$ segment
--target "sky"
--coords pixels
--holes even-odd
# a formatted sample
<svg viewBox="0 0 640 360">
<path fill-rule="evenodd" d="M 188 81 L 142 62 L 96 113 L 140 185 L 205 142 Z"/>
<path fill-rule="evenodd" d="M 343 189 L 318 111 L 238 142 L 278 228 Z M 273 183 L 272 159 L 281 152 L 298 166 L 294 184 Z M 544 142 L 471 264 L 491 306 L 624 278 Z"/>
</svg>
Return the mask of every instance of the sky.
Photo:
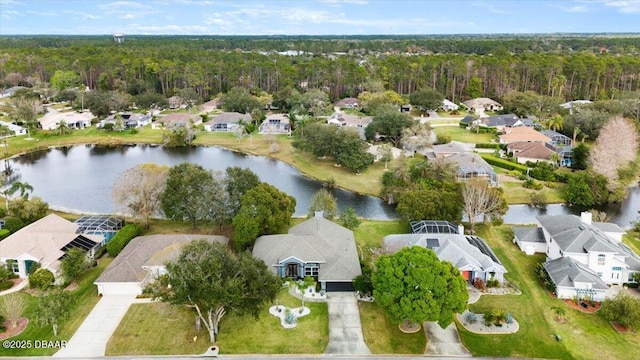
<svg viewBox="0 0 640 360">
<path fill-rule="evenodd" d="M 525 33 L 563 33 L 640 32 L 640 0 L 472 0 L 458 1 L 436 0 L 261 0 L 134 0 L 130 1 L 88 0 L 0 0 L 0 35 L 26 34 L 99 35 L 118 33 L 142 35 L 345 35 L 460 34 Z"/>
</svg>

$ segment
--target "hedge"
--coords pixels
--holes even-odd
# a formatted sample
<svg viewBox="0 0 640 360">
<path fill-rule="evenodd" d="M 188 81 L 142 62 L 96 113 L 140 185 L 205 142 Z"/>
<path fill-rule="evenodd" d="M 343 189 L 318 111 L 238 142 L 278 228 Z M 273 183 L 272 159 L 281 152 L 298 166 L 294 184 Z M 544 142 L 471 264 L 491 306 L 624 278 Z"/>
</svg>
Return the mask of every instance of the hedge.
<svg viewBox="0 0 640 360">
<path fill-rule="evenodd" d="M 528 169 L 526 166 L 499 158 L 489 155 L 485 154 L 481 154 L 481 157 L 488 163 L 495 166 L 509 170 L 517 170 L 525 174 Z"/>
<path fill-rule="evenodd" d="M 10 235 L 11 232 L 7 229 L 3 229 L 5 228 L 1 229 L 0 230 L 0 240 L 5 238 Z"/>
<path fill-rule="evenodd" d="M 141 227 L 135 224 L 128 224 L 121 229 L 120 229 L 110 241 L 106 244 L 107 252 L 113 257 L 117 256 L 128 243 L 132 239 L 140 235 L 142 231 Z"/>
<path fill-rule="evenodd" d="M 475 146 L 475 148 L 482 148 L 487 149 L 485 148 L 492 149 L 501 149 L 501 144 L 491 143 L 477 143 Z"/>
</svg>

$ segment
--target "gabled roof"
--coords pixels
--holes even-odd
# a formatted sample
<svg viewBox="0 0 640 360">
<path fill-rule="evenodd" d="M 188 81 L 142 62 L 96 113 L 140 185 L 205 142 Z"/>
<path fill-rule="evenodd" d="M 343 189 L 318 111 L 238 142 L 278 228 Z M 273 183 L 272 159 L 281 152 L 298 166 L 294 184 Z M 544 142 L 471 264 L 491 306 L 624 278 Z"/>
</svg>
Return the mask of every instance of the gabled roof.
<svg viewBox="0 0 640 360">
<path fill-rule="evenodd" d="M 0 242 L 0 257 L 7 259 L 15 259 L 22 255 L 27 254 L 37 259 L 43 266 L 54 270 L 58 270 L 60 265 L 59 259 L 65 256 L 66 252 L 63 248 L 71 243 L 75 240 L 80 243 L 87 244 L 93 243 L 92 247 L 98 244 L 103 240 L 102 236 L 97 235 L 77 234 L 79 226 L 55 214 L 50 214 L 39 220 L 24 227 Z"/>
<path fill-rule="evenodd" d="M 385 236 L 383 240 L 385 249 L 392 252 L 397 251 L 403 247 L 410 246 L 421 246 L 433 250 L 441 261 L 447 261 L 453 264 L 459 269 L 464 268 L 464 269 L 482 272 L 493 272 L 506 273 L 507 271 L 483 240 L 481 238 L 452 233 L 422 233 L 418 234 L 395 234 Z"/>
<path fill-rule="evenodd" d="M 592 289 L 597 289 L 604 290 L 608 289 L 607 285 L 598 277 L 596 273 L 584 265 L 569 257 L 563 257 L 545 262 L 543 265 L 552 280 L 556 286 L 575 288 L 577 282 L 591 284 Z"/>
<path fill-rule="evenodd" d="M 518 141 L 527 141 L 531 142 L 535 141 L 544 142 L 548 142 L 552 139 L 530 127 L 522 126 L 520 127 L 509 128 L 505 130 L 505 134 L 499 136 L 500 140 L 505 143 L 510 143 Z"/>
<path fill-rule="evenodd" d="M 172 113 L 158 119 L 158 121 L 166 124 L 175 123 L 190 123 L 192 122 L 197 123 L 200 118 L 199 116 L 193 114 L 183 113 Z"/>
<path fill-rule="evenodd" d="M 213 123 L 239 123 L 241 119 L 246 123 L 250 123 L 252 120 L 251 115 L 247 114 L 244 114 L 236 112 L 223 112 L 223 113 L 214 117 L 211 121 Z"/>
<path fill-rule="evenodd" d="M 450 143 L 434 145 L 432 146 L 433 150 L 436 155 L 441 154 L 456 154 L 460 153 L 467 152 L 466 148 L 460 144 L 455 142 L 448 142 Z"/>
<path fill-rule="evenodd" d="M 536 142 L 517 141 L 507 145 L 507 149 L 514 152 L 515 156 L 521 158 L 529 158 L 536 159 L 547 160 L 556 152 L 545 143 L 536 141 Z"/>
<path fill-rule="evenodd" d="M 334 113 L 328 120 L 328 122 L 339 122 L 341 125 L 355 127 L 366 127 L 374 119 L 369 116 L 360 116 L 348 114 L 340 113 Z"/>
<path fill-rule="evenodd" d="M 466 173 L 485 173 L 489 175 L 494 174 L 495 176 L 495 172 L 491 166 L 479 155 L 475 153 L 467 152 L 462 152 L 447 157 L 442 161 L 450 162 L 458 165 L 458 174 L 463 175 Z"/>
<path fill-rule="evenodd" d="M 527 227 L 513 227 L 513 231 L 515 236 L 521 241 L 526 242 L 533 242 L 544 243 L 546 242 L 542 228 L 538 227 L 529 226 Z"/>
<path fill-rule="evenodd" d="M 301 223 L 291 228 L 288 234 L 262 236 L 257 239 L 253 251 L 253 255 L 263 260 L 275 272 L 275 266 L 281 264 L 283 260 L 293 257 L 305 262 L 317 262 L 321 263 L 318 276 L 319 281 L 350 281 L 361 274 L 361 270 L 354 237 L 352 231 L 320 216 L 316 216 Z"/>
<path fill-rule="evenodd" d="M 491 99 L 487 98 L 475 98 L 463 102 L 464 105 L 469 108 L 477 108 L 484 107 L 488 105 L 498 106 L 502 106 L 501 104 Z"/>
<path fill-rule="evenodd" d="M 175 260 L 180 253 L 181 247 L 197 239 L 203 239 L 207 241 L 225 243 L 229 240 L 223 236 L 201 235 L 173 234 L 171 235 L 162 235 L 140 236 L 132 239 L 129 243 L 106 269 L 94 283 L 117 282 L 139 282 L 143 280 L 148 273 L 142 266 L 161 266 L 168 261 Z"/>
<path fill-rule="evenodd" d="M 549 233 L 551 238 L 555 241 L 563 252 L 579 253 L 598 252 L 605 252 L 612 253 L 625 257 L 625 263 L 633 270 L 640 270 L 640 256 L 636 254 L 626 245 L 611 238 L 598 228 L 600 226 L 586 224 L 581 221 L 580 217 L 573 215 L 559 215 L 555 216 L 537 216 L 536 218 L 544 229 Z"/>
<path fill-rule="evenodd" d="M 11 96 L 18 90 L 27 89 L 27 87 L 21 86 L 14 86 L 0 92 L 0 94 L 1 94 L 6 97 Z"/>
<path fill-rule="evenodd" d="M 359 104 L 359 100 L 357 98 L 353 98 L 347 97 L 349 98 L 344 98 L 340 100 L 335 103 L 335 106 L 342 107 L 350 105 L 355 105 Z"/>
<path fill-rule="evenodd" d="M 496 115 L 488 117 L 483 119 L 483 123 L 488 127 L 507 126 L 513 126 L 517 122 L 519 118 L 514 114 L 504 114 L 502 115 Z"/>
<path fill-rule="evenodd" d="M 466 116 L 460 120 L 461 123 L 466 124 L 471 124 L 476 119 L 473 116 L 469 115 Z"/>
<path fill-rule="evenodd" d="M 89 123 L 95 116 L 91 112 L 86 110 L 82 112 L 71 111 L 69 112 L 61 112 L 49 110 L 44 116 L 38 119 L 43 129 L 48 130 L 52 130 L 57 128 L 60 122 L 65 122 L 68 126 L 79 122 L 84 123 Z"/>
</svg>

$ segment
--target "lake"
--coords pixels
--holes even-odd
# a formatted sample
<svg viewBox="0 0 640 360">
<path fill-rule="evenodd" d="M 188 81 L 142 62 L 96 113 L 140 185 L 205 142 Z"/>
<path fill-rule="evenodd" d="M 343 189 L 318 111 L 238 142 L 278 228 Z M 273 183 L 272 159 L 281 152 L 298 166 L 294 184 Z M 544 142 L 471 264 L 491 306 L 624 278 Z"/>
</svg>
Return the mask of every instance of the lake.
<svg viewBox="0 0 640 360">
<path fill-rule="evenodd" d="M 171 166 L 184 162 L 199 164 L 207 169 L 224 171 L 227 167 L 234 166 L 249 168 L 264 181 L 295 197 L 297 201 L 295 216 L 306 216 L 311 196 L 323 186 L 321 182 L 305 177 L 295 168 L 283 162 L 265 157 L 244 154 L 217 147 L 166 148 L 154 145 L 127 145 L 112 147 L 93 145 L 82 145 L 40 151 L 12 158 L 11 164 L 20 181 L 27 182 L 34 187 L 33 195 L 43 198 L 52 208 L 71 212 L 109 214 L 116 212 L 111 196 L 112 185 L 118 174 L 141 163 L 154 163 Z M 398 218 L 395 209 L 376 197 L 361 195 L 341 189 L 333 189 L 333 193 L 341 210 L 352 206 L 359 216 L 371 219 L 386 220 Z M 505 223 L 514 224 L 533 223 L 537 215 L 579 214 L 584 209 L 551 203 L 545 211 L 525 205 L 511 205 L 504 218 Z M 640 208 L 640 189 L 637 185 L 623 202 L 598 209 L 607 212 L 611 217 L 610 221 L 627 228 L 637 219 Z"/>
</svg>

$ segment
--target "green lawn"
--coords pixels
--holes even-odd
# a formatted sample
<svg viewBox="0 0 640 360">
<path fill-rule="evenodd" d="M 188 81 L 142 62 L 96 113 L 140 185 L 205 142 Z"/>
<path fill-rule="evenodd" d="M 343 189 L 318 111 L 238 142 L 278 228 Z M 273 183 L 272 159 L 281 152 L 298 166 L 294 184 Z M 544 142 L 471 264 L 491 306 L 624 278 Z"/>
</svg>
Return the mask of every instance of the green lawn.
<svg viewBox="0 0 640 360">
<path fill-rule="evenodd" d="M 406 334 L 400 331 L 397 324 L 392 324 L 385 314 L 383 309 L 375 303 L 359 302 L 359 309 L 362 325 L 362 329 L 365 342 L 373 354 L 424 354 L 426 347 L 426 340 L 424 330 L 411 334 Z"/>
<path fill-rule="evenodd" d="M 530 204 L 531 194 L 538 192 L 542 192 L 545 196 L 548 203 L 563 203 L 564 201 L 561 195 L 562 184 L 558 183 L 558 187 L 554 189 L 545 186 L 542 190 L 527 189 L 522 186 L 523 181 L 519 181 L 514 179 L 514 181 L 505 181 L 501 183 L 504 193 L 505 200 L 510 204 Z"/>
<path fill-rule="evenodd" d="M 494 135 L 485 133 L 476 134 L 475 132 L 469 130 L 454 126 L 442 126 L 440 127 L 434 127 L 433 130 L 437 135 L 446 135 L 450 136 L 452 140 L 457 141 L 471 143 L 489 143 L 496 138 Z"/>
<path fill-rule="evenodd" d="M 354 229 L 354 234 L 360 256 L 364 263 L 368 263 L 371 259 L 372 252 L 371 249 L 376 249 L 381 247 L 383 242 L 383 237 L 390 234 L 399 234 L 408 233 L 410 230 L 408 224 L 404 222 L 396 221 L 366 220 L 362 220 L 361 224 L 358 228 Z"/>
<path fill-rule="evenodd" d="M 483 296 L 479 302 L 470 306 L 471 311 L 482 313 L 495 309 L 511 312 L 520 325 L 520 331 L 510 335 L 481 335 L 470 333 L 459 326 L 461 337 L 464 343 L 474 356 L 525 357 L 563 359 L 608 359 L 637 358 L 640 354 L 640 334 L 617 334 L 599 314 L 585 314 L 567 307 L 566 323 L 558 324 L 553 319 L 552 306 L 563 305 L 561 301 L 553 298 L 544 290 L 534 273 L 534 267 L 539 262 L 544 261 L 544 255 L 526 256 L 511 242 L 512 234 L 509 226 L 489 228 L 480 226 L 478 234 L 486 240 L 503 263 L 509 272 L 506 276 L 523 292 L 520 296 Z M 554 334 L 559 334 L 562 338 L 561 342 L 555 341 Z"/>
<path fill-rule="evenodd" d="M 129 310 L 108 343 L 106 352 L 107 356 L 124 355 L 171 355 L 203 353 L 209 345 L 208 334 L 204 326 L 200 332 L 195 331 L 193 310 L 182 307 L 174 307 L 158 302 L 149 304 L 134 304 Z M 216 342 L 222 354 L 318 354 L 323 352 L 328 342 L 328 312 L 326 303 L 312 303 L 308 302 L 304 304 L 311 309 L 311 314 L 299 319 L 297 328 L 287 330 L 282 328 L 279 319 L 268 314 L 268 308 L 274 304 L 266 305 L 257 320 L 251 316 L 236 316 L 232 314 L 226 315 L 221 322 L 219 335 Z M 301 306 L 301 301 L 289 295 L 283 288 L 278 298 L 279 304 L 294 307 Z"/>
<path fill-rule="evenodd" d="M 60 325 L 58 334 L 58 338 L 54 338 L 51 326 L 46 326 L 42 327 L 35 324 L 33 317 L 37 304 L 37 298 L 28 294 L 23 292 L 22 295 L 28 298 L 28 306 L 24 314 L 30 321 L 26 330 L 11 340 L 45 340 L 49 341 L 62 340 L 69 340 L 83 321 L 99 300 L 94 282 L 112 260 L 112 258 L 104 257 L 98 260 L 98 266 L 90 269 L 80 280 L 78 284 L 79 286 L 73 293 L 76 300 L 76 304 L 72 313 L 71 317 Z M 0 348 L 0 356 L 49 356 L 55 353 L 59 349 L 8 349 Z"/>
</svg>

